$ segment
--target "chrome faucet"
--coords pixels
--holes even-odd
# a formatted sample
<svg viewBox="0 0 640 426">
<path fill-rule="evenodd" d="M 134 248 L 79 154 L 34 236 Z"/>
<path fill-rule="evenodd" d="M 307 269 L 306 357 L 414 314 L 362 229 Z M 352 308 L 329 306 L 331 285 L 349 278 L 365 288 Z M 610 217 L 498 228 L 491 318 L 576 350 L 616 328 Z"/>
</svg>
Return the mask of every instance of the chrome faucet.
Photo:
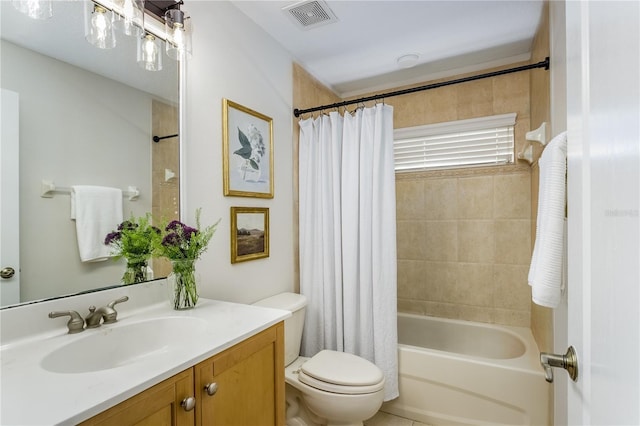
<svg viewBox="0 0 640 426">
<path fill-rule="evenodd" d="M 128 296 L 123 296 L 123 297 L 113 301 L 109 303 L 105 306 L 98 309 L 94 306 L 90 306 L 89 309 L 90 312 L 85 319 L 87 328 L 95 328 L 100 326 L 103 324 L 108 324 L 113 323 L 117 321 L 117 312 L 114 308 L 115 305 L 119 303 L 125 302 L 129 300 Z"/>
<path fill-rule="evenodd" d="M 68 330 L 68 334 L 73 334 L 78 333 L 84 331 L 85 322 L 78 312 L 74 311 L 53 311 L 48 314 L 49 318 L 55 318 L 63 316 L 71 316 L 67 324 Z"/>
</svg>

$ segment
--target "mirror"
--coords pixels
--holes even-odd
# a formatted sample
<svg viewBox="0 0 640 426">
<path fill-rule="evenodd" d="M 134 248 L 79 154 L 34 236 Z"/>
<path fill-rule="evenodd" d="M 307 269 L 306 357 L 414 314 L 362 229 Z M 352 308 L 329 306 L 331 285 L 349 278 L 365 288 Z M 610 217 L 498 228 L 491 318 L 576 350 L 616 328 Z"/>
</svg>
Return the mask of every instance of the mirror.
<svg viewBox="0 0 640 426">
<path fill-rule="evenodd" d="M 20 302 L 27 302 L 111 286 L 119 283 L 125 268 L 125 261 L 80 262 L 76 226 L 70 215 L 70 193 L 63 191 L 74 185 L 94 185 L 120 188 L 125 192 L 131 185 L 139 190 L 139 198 L 132 200 L 123 196 L 123 217 L 141 216 L 150 211 L 157 218 L 171 219 L 179 217 L 179 137 L 170 137 L 153 143 L 152 137 L 176 135 L 179 128 L 179 63 L 163 55 L 161 71 L 151 72 L 139 67 L 136 60 L 137 39 L 118 32 L 116 48 L 107 50 L 99 49 L 86 42 L 84 35 L 84 1 L 53 1 L 53 17 L 47 20 L 34 20 L 17 11 L 9 1 L 1 1 L 1 87 L 18 94 L 19 124 L 19 185 L 17 197 L 19 204 Z M 41 197 L 43 179 L 64 190 L 53 192 L 51 198 Z M 159 278 L 168 274 L 167 264 L 154 264 L 154 277 Z M 10 203 L 3 188 L 1 203 Z"/>
</svg>

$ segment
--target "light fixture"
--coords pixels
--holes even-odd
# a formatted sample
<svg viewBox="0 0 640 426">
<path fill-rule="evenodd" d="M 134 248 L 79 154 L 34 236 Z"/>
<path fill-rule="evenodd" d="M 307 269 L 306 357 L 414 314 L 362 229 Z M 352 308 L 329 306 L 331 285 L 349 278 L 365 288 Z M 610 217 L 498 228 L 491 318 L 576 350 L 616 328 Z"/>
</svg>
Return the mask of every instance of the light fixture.
<svg viewBox="0 0 640 426">
<path fill-rule="evenodd" d="M 420 55 L 412 53 L 410 54 L 406 54 L 401 56 L 397 58 L 397 64 L 399 68 L 408 69 L 406 68 L 411 68 L 418 64 L 419 56 Z"/>
<path fill-rule="evenodd" d="M 162 50 L 158 39 L 152 34 L 148 33 L 138 39 L 137 58 L 138 64 L 144 69 L 150 71 L 158 71 L 162 69 Z"/>
<path fill-rule="evenodd" d="M 128 36 L 140 37 L 144 35 L 144 0 L 114 0 L 114 27 Z"/>
<path fill-rule="evenodd" d="M 178 8 L 166 10 L 164 18 L 166 38 L 165 43 L 167 55 L 171 58 L 177 60 L 181 60 L 191 55 L 191 35 L 189 19 L 185 18 L 185 13 Z"/>
<path fill-rule="evenodd" d="M 52 4 L 51 0 L 12 0 L 13 6 L 19 11 L 34 19 L 47 19 L 52 17 Z"/>
<path fill-rule="evenodd" d="M 100 5 L 87 2 L 88 6 L 94 5 L 90 13 L 85 13 L 85 37 L 88 42 L 101 49 L 109 49 L 115 47 L 116 41 L 113 25 L 113 15 L 111 11 Z"/>
</svg>

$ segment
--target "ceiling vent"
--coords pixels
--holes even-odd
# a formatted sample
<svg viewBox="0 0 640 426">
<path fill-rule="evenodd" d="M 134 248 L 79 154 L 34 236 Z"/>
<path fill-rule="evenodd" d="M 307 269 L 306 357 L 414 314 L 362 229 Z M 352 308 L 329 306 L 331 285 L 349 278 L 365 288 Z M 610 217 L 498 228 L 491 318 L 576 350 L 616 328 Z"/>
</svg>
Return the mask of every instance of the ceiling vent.
<svg viewBox="0 0 640 426">
<path fill-rule="evenodd" d="M 287 6 L 282 9 L 294 22 L 298 26 L 302 29 L 307 30 L 320 26 L 336 22 L 339 20 L 323 0 L 304 0 Z"/>
</svg>

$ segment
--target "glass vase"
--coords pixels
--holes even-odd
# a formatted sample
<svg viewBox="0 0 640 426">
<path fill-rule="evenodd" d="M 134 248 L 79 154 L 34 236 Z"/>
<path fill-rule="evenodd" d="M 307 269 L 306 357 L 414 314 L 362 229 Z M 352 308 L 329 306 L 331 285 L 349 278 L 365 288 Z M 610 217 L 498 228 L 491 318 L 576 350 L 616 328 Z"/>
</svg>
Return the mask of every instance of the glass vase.
<svg viewBox="0 0 640 426">
<path fill-rule="evenodd" d="M 131 284 L 143 282 L 147 281 L 148 260 L 134 262 L 128 261 L 125 271 L 123 275 L 122 280 L 123 284 Z"/>
<path fill-rule="evenodd" d="M 195 270 L 195 260 L 171 260 L 173 271 L 168 277 L 168 284 L 170 295 L 170 300 L 172 307 L 176 310 L 182 310 L 191 309 L 195 307 L 199 297 L 197 288 L 198 280 L 198 276 Z"/>
</svg>

